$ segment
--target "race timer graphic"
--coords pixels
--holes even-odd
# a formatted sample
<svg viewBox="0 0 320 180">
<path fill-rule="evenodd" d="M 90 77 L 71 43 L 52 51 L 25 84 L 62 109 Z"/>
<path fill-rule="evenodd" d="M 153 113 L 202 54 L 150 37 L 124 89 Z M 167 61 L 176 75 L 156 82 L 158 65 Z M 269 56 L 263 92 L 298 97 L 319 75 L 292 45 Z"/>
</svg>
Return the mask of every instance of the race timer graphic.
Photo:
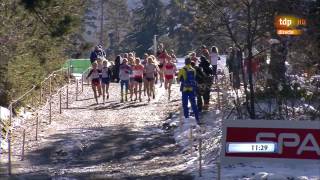
<svg viewBox="0 0 320 180">
<path fill-rule="evenodd" d="M 226 152 L 229 153 L 277 153 L 277 143 L 272 142 L 268 143 L 270 142 L 231 142 L 226 144 Z"/>
</svg>

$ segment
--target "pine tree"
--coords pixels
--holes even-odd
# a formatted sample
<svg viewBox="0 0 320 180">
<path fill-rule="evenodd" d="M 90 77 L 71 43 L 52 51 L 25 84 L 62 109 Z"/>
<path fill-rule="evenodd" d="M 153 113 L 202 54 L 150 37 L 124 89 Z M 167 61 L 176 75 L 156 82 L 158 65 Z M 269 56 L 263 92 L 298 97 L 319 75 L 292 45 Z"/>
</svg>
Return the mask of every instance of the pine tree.
<svg viewBox="0 0 320 180">
<path fill-rule="evenodd" d="M 115 1 L 111 0 L 107 0 L 109 1 L 105 1 L 105 8 L 106 8 L 104 16 L 105 16 L 104 26 L 105 28 L 105 34 L 108 38 L 108 42 L 110 42 L 109 47 L 110 50 L 114 52 L 113 54 L 118 54 L 119 52 L 119 46 L 121 42 L 124 38 L 131 30 L 130 13 L 128 9 L 127 2 L 126 0 L 119 0 Z"/>
<path fill-rule="evenodd" d="M 85 4 L 85 0 L 70 0 L 66 1 L 54 0 L 47 1 L 37 0 L 5 0 L 0 2 L 0 21 L 2 24 L 0 27 L 0 57 L 1 63 L 0 76 L 1 100 L 0 105 L 8 105 L 10 99 L 18 97 L 24 92 L 32 87 L 32 85 L 37 84 L 47 74 L 56 69 L 61 67 L 65 60 L 68 53 L 66 50 L 71 43 L 71 35 L 75 34 L 80 24 L 79 18 L 82 14 L 83 7 Z"/>
<path fill-rule="evenodd" d="M 201 45 L 197 40 L 198 35 L 193 32 L 195 32 L 194 25 L 196 6 L 192 1 L 184 0 L 171 0 L 167 8 L 169 13 L 166 17 L 166 25 L 169 31 L 168 30 L 169 37 L 175 46 L 174 48 L 179 55 L 182 56 L 186 55 L 186 52 L 194 50 L 192 49 Z"/>
<path fill-rule="evenodd" d="M 153 43 L 153 39 L 154 35 L 163 35 L 166 31 L 164 24 L 165 18 L 164 20 L 165 11 L 163 3 L 159 0 L 141 0 L 142 6 L 138 8 L 133 11 L 134 16 L 133 19 L 133 32 L 129 33 L 126 37 L 126 39 L 122 42 L 122 46 L 124 50 L 134 49 L 139 56 L 143 55 L 143 53 L 147 52 Z"/>
</svg>

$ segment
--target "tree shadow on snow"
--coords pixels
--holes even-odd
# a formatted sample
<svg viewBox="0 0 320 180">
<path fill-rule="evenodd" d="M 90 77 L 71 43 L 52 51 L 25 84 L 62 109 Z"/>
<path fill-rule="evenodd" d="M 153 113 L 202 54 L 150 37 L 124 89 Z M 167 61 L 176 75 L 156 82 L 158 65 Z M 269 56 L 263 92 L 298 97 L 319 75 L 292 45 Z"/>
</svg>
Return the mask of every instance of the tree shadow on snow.
<svg viewBox="0 0 320 180">
<path fill-rule="evenodd" d="M 109 103 L 111 104 L 104 105 L 102 104 L 94 108 L 94 110 L 100 110 L 111 109 L 115 109 L 121 106 L 121 103 Z"/>
<path fill-rule="evenodd" d="M 165 133 L 153 132 L 147 134 L 142 131 L 135 131 L 127 127 L 123 126 L 121 127 L 104 127 L 98 128 L 72 129 L 77 132 L 75 133 L 56 134 L 46 138 L 50 140 L 46 146 L 32 152 L 28 152 L 25 159 L 30 162 L 31 165 L 37 167 L 42 167 L 43 171 L 47 171 L 49 167 L 58 171 L 63 168 L 83 168 L 98 165 L 111 165 L 116 162 L 119 163 L 125 163 L 129 161 L 134 166 L 138 166 L 155 157 L 163 157 L 167 158 L 174 157 L 180 154 L 179 148 L 175 147 L 175 143 L 174 138 Z M 181 174 L 181 178 L 175 174 L 162 175 L 154 173 L 144 175 L 137 177 L 132 177 L 133 175 L 117 172 L 121 174 L 122 179 L 186 179 L 191 176 L 185 176 Z M 95 179 L 100 179 L 98 175 L 110 173 L 108 172 L 104 172 L 99 170 L 81 173 L 74 173 L 65 175 L 64 177 L 74 177 L 78 179 L 91 179 L 91 177 L 97 177 Z M 34 177 L 39 176 L 39 173 L 35 172 L 30 174 L 22 174 L 16 175 L 27 179 L 31 179 Z M 43 177 L 47 177 L 50 172 L 41 172 Z M 177 164 L 164 164 L 169 167 Z M 137 159 L 131 158 L 129 157 L 141 156 Z M 104 180 L 109 178 L 100 178 Z"/>
<path fill-rule="evenodd" d="M 135 108 L 139 107 L 146 106 L 149 104 L 147 103 L 134 103 L 132 104 L 131 104 L 118 108 L 121 109 Z"/>
</svg>

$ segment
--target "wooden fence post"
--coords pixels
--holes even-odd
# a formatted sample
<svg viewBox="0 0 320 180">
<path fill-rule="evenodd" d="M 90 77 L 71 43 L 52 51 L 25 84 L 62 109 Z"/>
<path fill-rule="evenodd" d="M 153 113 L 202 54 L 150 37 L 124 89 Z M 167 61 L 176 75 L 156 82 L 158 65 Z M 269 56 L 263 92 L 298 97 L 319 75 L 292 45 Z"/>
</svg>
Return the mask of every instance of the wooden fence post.
<svg viewBox="0 0 320 180">
<path fill-rule="evenodd" d="M 62 83 L 63 86 L 64 82 L 64 69 L 62 67 L 61 72 L 60 82 Z"/>
<path fill-rule="evenodd" d="M 60 101 L 62 101 L 61 88 L 59 91 L 59 112 L 61 115 L 62 111 L 62 102 Z"/>
<path fill-rule="evenodd" d="M 40 106 L 42 103 L 42 92 L 43 94 L 42 89 L 42 83 L 40 83 Z"/>
<path fill-rule="evenodd" d="M 31 96 L 31 110 L 33 108 L 34 104 L 34 99 L 33 94 L 34 96 L 33 90 L 30 92 Z"/>
<path fill-rule="evenodd" d="M 83 80 L 83 75 L 82 73 L 81 80 L 81 92 L 83 92 L 84 81 Z"/>
<path fill-rule="evenodd" d="M 35 139 L 37 142 L 38 138 L 38 133 L 39 119 L 39 114 L 37 111 L 36 120 L 36 135 Z"/>
<path fill-rule="evenodd" d="M 21 161 L 25 160 L 24 159 L 25 143 L 25 129 L 23 129 L 23 137 L 22 148 L 21 157 Z"/>
<path fill-rule="evenodd" d="M 51 79 L 52 76 L 50 74 L 49 79 L 49 87 L 50 97 L 52 94 L 52 77 Z"/>
<path fill-rule="evenodd" d="M 11 169 L 11 132 L 10 131 L 12 130 L 9 130 L 8 137 L 8 175 L 10 176 L 12 174 Z"/>
<path fill-rule="evenodd" d="M 50 98 L 49 101 L 49 124 L 51 124 L 52 112 L 52 103 L 51 105 L 52 100 L 52 96 L 48 97 Z"/>
<path fill-rule="evenodd" d="M 68 89 L 69 84 L 67 84 L 66 89 L 67 87 L 66 92 L 66 107 L 68 110 L 69 98 L 69 87 Z"/>
<path fill-rule="evenodd" d="M 76 79 L 76 101 L 78 101 L 78 79 Z"/>
<path fill-rule="evenodd" d="M 13 104 L 10 104 L 9 111 L 10 109 L 10 114 L 9 118 L 10 126 L 12 125 L 12 121 L 13 111 L 13 107 L 12 109 Z"/>
<path fill-rule="evenodd" d="M 67 69 L 67 76 L 70 77 L 70 73 L 71 75 L 70 70 L 70 61 Z M 69 81 L 69 78 L 68 79 Z"/>
<path fill-rule="evenodd" d="M 200 137 L 199 142 L 199 177 L 202 177 L 202 140 Z"/>
</svg>

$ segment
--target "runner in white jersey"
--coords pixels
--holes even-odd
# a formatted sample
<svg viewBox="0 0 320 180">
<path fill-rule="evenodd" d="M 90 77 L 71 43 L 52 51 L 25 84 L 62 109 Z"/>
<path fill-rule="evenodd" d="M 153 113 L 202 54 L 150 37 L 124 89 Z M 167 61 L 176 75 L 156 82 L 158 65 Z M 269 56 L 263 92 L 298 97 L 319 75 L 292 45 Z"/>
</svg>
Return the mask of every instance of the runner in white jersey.
<svg viewBox="0 0 320 180">
<path fill-rule="evenodd" d="M 154 94 L 154 89 L 155 73 L 156 75 L 159 71 L 159 70 L 158 66 L 154 64 L 152 57 L 149 56 L 147 59 L 148 62 L 147 63 L 145 66 L 144 70 L 145 78 L 147 82 L 146 84 L 146 88 L 148 96 L 148 101 L 150 101 L 151 94 L 153 94 L 153 98 L 155 98 Z"/>
<path fill-rule="evenodd" d="M 105 102 L 105 96 L 107 93 L 107 99 L 109 99 L 109 91 L 108 93 L 110 80 L 111 75 L 111 71 L 108 66 L 108 61 L 106 60 L 103 61 L 103 66 L 101 70 L 101 82 L 102 86 L 103 100 L 104 104 Z"/>
<path fill-rule="evenodd" d="M 210 58 L 210 62 L 212 66 L 213 70 L 214 83 L 217 83 L 217 63 L 219 59 L 220 61 L 220 58 L 218 52 L 218 48 L 215 46 L 213 46 L 211 50 Z"/>
<path fill-rule="evenodd" d="M 132 99 L 134 92 L 134 78 L 133 71 L 132 71 L 129 76 L 130 77 L 129 84 L 130 98 L 131 102 L 133 99 Z M 128 65 L 132 68 L 134 67 L 135 63 L 135 58 L 133 54 L 134 53 L 129 53 L 128 58 Z"/>
<path fill-rule="evenodd" d="M 96 101 L 97 105 L 98 103 L 97 89 L 101 94 L 100 74 L 101 71 L 98 69 L 97 68 L 98 65 L 97 62 L 93 62 L 95 63 L 92 63 L 92 68 L 86 78 L 87 80 L 90 76 L 91 80 L 92 88 L 94 93 L 94 97 Z"/>
<path fill-rule="evenodd" d="M 121 88 L 121 102 L 124 102 L 124 95 L 125 97 L 125 101 L 127 101 L 127 97 L 129 86 L 129 81 L 130 77 L 129 76 L 132 70 L 130 66 L 126 63 L 128 63 L 128 60 L 125 58 L 124 57 L 122 64 L 120 65 L 119 72 L 119 76 Z M 125 90 L 125 95 L 124 92 L 124 88 Z"/>
</svg>

